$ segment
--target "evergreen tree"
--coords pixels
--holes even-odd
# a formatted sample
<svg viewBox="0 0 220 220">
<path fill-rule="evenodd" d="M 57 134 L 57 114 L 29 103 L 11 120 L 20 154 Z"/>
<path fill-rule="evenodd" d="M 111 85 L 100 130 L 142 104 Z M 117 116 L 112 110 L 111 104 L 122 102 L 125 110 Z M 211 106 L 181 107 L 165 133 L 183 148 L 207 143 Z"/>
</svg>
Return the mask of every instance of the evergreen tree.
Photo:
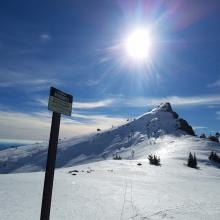
<svg viewBox="0 0 220 220">
<path fill-rule="evenodd" d="M 213 150 L 209 156 L 209 160 L 213 160 L 214 154 Z"/>
<path fill-rule="evenodd" d="M 194 152 L 193 163 L 193 167 L 196 168 L 197 166 L 197 159 L 195 154 Z"/>
<path fill-rule="evenodd" d="M 148 159 L 150 164 L 153 164 L 153 156 L 152 155 L 148 155 Z"/>
<path fill-rule="evenodd" d="M 149 163 L 153 165 L 157 165 L 156 166 L 160 165 L 160 157 L 155 156 L 157 155 L 151 156 L 153 155 L 148 155 Z"/>
<path fill-rule="evenodd" d="M 200 138 L 206 138 L 206 135 L 204 133 L 200 135 Z"/>
<path fill-rule="evenodd" d="M 121 160 L 122 159 L 121 156 L 118 156 L 117 153 L 116 154 L 113 158 L 115 160 Z"/>
<path fill-rule="evenodd" d="M 194 153 L 194 157 L 190 151 L 187 163 L 187 166 L 193 168 L 197 168 L 197 159 L 195 154 Z"/>
<path fill-rule="evenodd" d="M 215 142 L 219 142 L 219 139 L 215 136 L 211 135 L 207 138 L 210 140 Z"/>
<path fill-rule="evenodd" d="M 209 160 L 219 163 L 220 163 L 220 158 L 217 154 L 216 152 L 212 151 L 208 158 L 209 158 Z"/>
<path fill-rule="evenodd" d="M 191 152 L 189 154 L 187 165 L 189 167 L 193 167 L 193 156 Z"/>
</svg>

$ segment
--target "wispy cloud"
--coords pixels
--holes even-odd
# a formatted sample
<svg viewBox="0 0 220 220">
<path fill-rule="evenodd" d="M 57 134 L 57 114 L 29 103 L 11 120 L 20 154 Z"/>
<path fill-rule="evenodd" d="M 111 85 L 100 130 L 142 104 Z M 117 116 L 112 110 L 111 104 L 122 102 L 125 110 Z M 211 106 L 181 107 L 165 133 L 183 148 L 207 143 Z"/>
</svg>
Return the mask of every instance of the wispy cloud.
<svg viewBox="0 0 220 220">
<path fill-rule="evenodd" d="M 13 68 L 1 68 L 0 66 L 0 73 L 2 73 L 0 83 L 0 89 L 16 88 L 20 90 L 27 91 L 25 90 L 32 91 L 37 91 L 48 90 L 49 86 L 53 85 L 54 86 L 59 86 L 63 84 L 63 80 L 59 79 L 58 79 L 56 75 L 53 76 L 49 74 L 54 71 L 52 71 L 48 69 L 47 68 L 44 64 L 39 63 L 38 68 L 39 66 L 39 70 L 35 70 L 35 65 L 37 65 L 33 63 L 33 67 L 29 67 L 32 65 L 31 61 L 27 62 L 29 66 L 25 66 L 21 67 L 20 68 L 18 64 L 18 69 Z M 43 73 L 48 72 L 48 75 Z"/>
<path fill-rule="evenodd" d="M 165 102 L 169 102 L 174 106 L 183 106 L 181 107 L 207 105 L 208 107 L 212 106 L 212 107 L 220 104 L 220 95 L 204 95 L 202 96 L 191 96 L 187 97 L 173 96 L 164 97 L 160 98 L 140 97 L 127 98 L 125 97 L 119 97 L 87 102 L 74 102 L 73 100 L 73 109 L 92 109 L 104 107 L 111 107 L 118 106 L 120 103 L 120 108 L 129 107 L 143 108 L 156 106 L 161 103 Z M 48 100 L 44 98 L 37 98 L 34 100 L 38 105 L 43 106 L 47 106 L 48 102 Z"/>
<path fill-rule="evenodd" d="M 220 79 L 216 80 L 215 82 L 208 84 L 208 86 L 206 87 L 211 88 L 220 87 Z"/>
<path fill-rule="evenodd" d="M 102 100 L 93 102 L 73 102 L 73 108 L 76 109 L 90 109 L 104 107 L 112 106 L 114 102 L 114 100 L 112 99 L 106 99 Z"/>
<path fill-rule="evenodd" d="M 4 89 L 9 88 L 18 88 L 24 90 L 28 89 L 28 91 L 37 91 L 48 90 L 48 87 L 51 85 L 60 85 L 62 84 L 60 80 L 55 79 L 51 79 L 35 78 L 30 79 L 30 77 L 26 79 L 24 79 L 24 77 L 19 78 L 21 79 L 17 79 L 15 80 L 14 78 L 7 80 L 1 81 L 0 84 L 0 88 Z"/>
<path fill-rule="evenodd" d="M 31 114 L 27 113 L 18 112 L 12 111 L 0 111 L 0 138 L 23 139 L 43 140 L 48 139 L 50 130 L 51 120 L 51 112 L 36 112 Z M 109 128 L 113 125 L 117 125 L 125 121 L 125 118 L 116 117 L 105 115 L 89 115 L 73 114 L 73 117 L 69 118 L 70 117 L 62 117 L 61 122 L 60 137 L 71 137 L 89 133 L 96 132 L 96 128 L 105 129 Z M 81 119 L 85 119 L 82 122 Z"/>
<path fill-rule="evenodd" d="M 159 104 L 163 102 L 170 102 L 172 105 L 177 106 L 189 106 L 208 105 L 213 105 L 220 104 L 220 95 L 205 95 L 203 96 L 195 96 L 185 97 L 173 96 L 161 98 L 149 98 L 139 97 L 131 99 L 124 100 L 124 103 L 129 106 L 138 107 L 154 106 Z M 123 99 L 122 102 L 123 104 Z"/>
<path fill-rule="evenodd" d="M 217 118 L 217 120 L 220 120 L 220 111 L 218 111 L 216 112 Z"/>
<path fill-rule="evenodd" d="M 86 84 L 89 86 L 94 86 L 98 85 L 101 81 L 103 77 L 102 77 L 98 79 L 91 79 L 87 80 Z"/>
<path fill-rule="evenodd" d="M 92 124 L 106 128 L 111 126 L 114 125 L 123 124 L 121 123 L 125 122 L 125 118 L 121 116 L 111 116 L 103 114 L 90 115 L 75 113 L 73 113 L 72 116 L 72 118 L 77 119 L 82 119 L 84 120 L 86 124 Z"/>
<path fill-rule="evenodd" d="M 46 111 L 42 112 L 26 113 L 11 111 L 5 108 L 5 109 L 0 110 L 0 131 L 1 137 L 31 139 L 43 139 L 48 138 L 51 121 L 51 113 Z M 210 95 L 207 96 L 179 97 L 175 96 L 163 98 L 149 98 L 139 97 L 131 99 L 120 97 L 113 99 L 108 99 L 91 102 L 80 103 L 82 102 L 76 102 L 73 109 L 86 110 L 104 107 L 113 107 L 120 103 L 120 107 L 124 108 L 127 107 L 141 107 L 154 106 L 160 103 L 169 101 L 175 106 L 185 106 L 208 105 L 220 104 L 220 96 L 216 95 Z M 125 122 L 125 118 L 122 116 L 114 116 L 107 113 L 105 114 L 99 114 L 73 111 L 72 117 L 62 117 L 61 130 L 60 137 L 70 137 L 76 135 L 86 134 L 91 132 L 95 132 L 97 128 L 104 129 L 110 128 L 113 125 L 118 125 Z M 48 101 L 45 99 L 38 99 L 39 105 L 46 106 Z M 207 126 L 194 126 L 194 129 L 207 129 Z M 217 119 L 220 119 L 220 111 L 216 111 Z"/>
<path fill-rule="evenodd" d="M 41 39 L 46 40 L 50 40 L 51 39 L 51 35 L 44 33 L 40 35 Z"/>
<path fill-rule="evenodd" d="M 33 115 L 23 113 L 19 112 L 9 111 L 8 112 L 4 111 L 0 111 L 0 122 L 1 124 L 0 129 L 1 137 L 24 139 L 36 139 L 36 140 L 40 139 L 42 140 L 47 138 L 48 137 L 50 124 L 49 119 L 48 119 L 44 117 L 40 117 Z"/>
<path fill-rule="evenodd" d="M 0 82 L 0 87 L 2 88 L 13 87 L 25 85 L 23 86 L 36 86 L 43 85 L 47 84 L 48 86 L 49 80 L 43 79 L 28 79 L 26 80 L 10 81 Z"/>
<path fill-rule="evenodd" d="M 193 126 L 194 131 L 195 130 L 199 130 L 208 129 L 208 127 L 204 126 Z"/>
<path fill-rule="evenodd" d="M 92 109 L 111 106 L 114 104 L 114 100 L 112 99 L 105 99 L 103 100 L 96 101 L 90 102 L 74 102 L 73 100 L 73 109 Z M 46 98 L 36 98 L 32 101 L 36 101 L 34 102 L 36 103 L 40 106 L 47 106 L 48 104 L 48 99 Z"/>
<path fill-rule="evenodd" d="M 38 98 L 34 98 L 32 101 L 28 102 L 33 105 L 37 105 L 42 107 L 46 107 L 48 104 L 48 98 L 42 98 L 36 97 Z"/>
<path fill-rule="evenodd" d="M 208 105 L 207 108 L 212 109 L 219 108 L 219 106 L 220 102 L 219 104 L 212 105 Z"/>
</svg>

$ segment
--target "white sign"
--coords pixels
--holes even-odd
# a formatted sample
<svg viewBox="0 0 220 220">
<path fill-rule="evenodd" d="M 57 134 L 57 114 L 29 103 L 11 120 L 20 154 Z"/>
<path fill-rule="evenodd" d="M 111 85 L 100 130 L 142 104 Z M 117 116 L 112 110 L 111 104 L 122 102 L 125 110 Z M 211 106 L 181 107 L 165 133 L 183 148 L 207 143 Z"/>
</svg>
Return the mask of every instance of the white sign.
<svg viewBox="0 0 220 220">
<path fill-rule="evenodd" d="M 66 115 L 71 116 L 72 109 L 72 105 L 73 97 L 72 95 L 65 93 L 53 87 L 51 87 L 50 92 L 49 100 L 48 105 L 48 109 L 54 112 L 55 112 Z"/>
</svg>

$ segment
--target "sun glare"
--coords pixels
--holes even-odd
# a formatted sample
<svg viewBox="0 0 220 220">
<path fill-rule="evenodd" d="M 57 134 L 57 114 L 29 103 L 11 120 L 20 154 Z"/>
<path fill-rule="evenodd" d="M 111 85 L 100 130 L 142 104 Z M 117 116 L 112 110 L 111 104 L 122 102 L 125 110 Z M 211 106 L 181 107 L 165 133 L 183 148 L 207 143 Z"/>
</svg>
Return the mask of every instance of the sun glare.
<svg viewBox="0 0 220 220">
<path fill-rule="evenodd" d="M 128 56 L 135 60 L 139 61 L 143 61 L 148 59 L 152 45 L 152 42 L 148 31 L 144 29 L 137 29 L 128 36 L 125 42 L 125 48 Z"/>
</svg>

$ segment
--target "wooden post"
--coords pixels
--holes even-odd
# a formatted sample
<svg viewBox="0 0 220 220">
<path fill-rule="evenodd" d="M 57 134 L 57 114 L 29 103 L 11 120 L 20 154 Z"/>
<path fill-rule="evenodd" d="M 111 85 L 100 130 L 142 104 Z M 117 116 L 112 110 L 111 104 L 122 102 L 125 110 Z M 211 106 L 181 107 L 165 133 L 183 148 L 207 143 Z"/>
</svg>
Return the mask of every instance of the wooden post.
<svg viewBox="0 0 220 220">
<path fill-rule="evenodd" d="M 40 220 L 49 220 L 50 216 L 50 211 L 52 194 L 53 184 L 55 166 L 56 160 L 56 156 L 58 140 L 59 133 L 60 123 L 61 114 L 59 113 L 53 112 L 52 121 L 51 127 L 49 144 L 46 169 L 45 175 L 44 186 L 42 201 L 41 211 L 41 215 Z"/>
</svg>

